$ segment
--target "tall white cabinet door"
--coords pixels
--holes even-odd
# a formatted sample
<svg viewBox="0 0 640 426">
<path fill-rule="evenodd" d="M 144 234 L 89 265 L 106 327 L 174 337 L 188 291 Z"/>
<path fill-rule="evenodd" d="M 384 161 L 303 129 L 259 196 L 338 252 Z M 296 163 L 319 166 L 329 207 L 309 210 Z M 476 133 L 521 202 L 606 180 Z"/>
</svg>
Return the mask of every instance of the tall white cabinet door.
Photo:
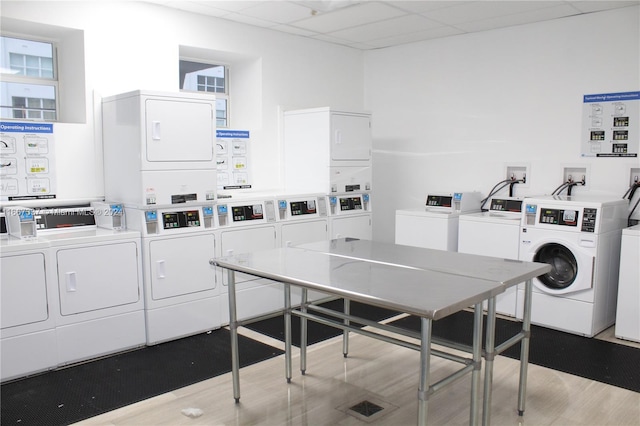
<svg viewBox="0 0 640 426">
<path fill-rule="evenodd" d="M 136 242 L 127 242 L 79 247 L 64 249 L 58 249 L 56 254 L 58 269 L 58 283 L 61 315 L 65 316 L 115 307 L 138 302 L 142 296 L 139 291 L 140 285 L 138 252 Z"/>
<path fill-rule="evenodd" d="M 361 115 L 337 113 L 331 113 L 331 136 L 332 140 L 331 149 L 331 159 L 335 161 L 369 161 L 371 158 L 372 141 L 370 123 L 370 117 L 367 115 Z"/>
<path fill-rule="evenodd" d="M 45 263 L 44 256 L 41 252 L 21 255 L 1 257 L 0 262 L 0 283 L 1 321 L 2 329 L 45 321 L 49 318 L 47 298 Z"/>
<path fill-rule="evenodd" d="M 150 262 L 147 266 L 150 270 L 152 294 L 152 299 L 157 300 L 211 290 L 215 289 L 215 268 L 209 264 L 209 260 L 215 256 L 215 234 L 201 234 L 174 238 L 154 240 L 149 243 Z"/>
<path fill-rule="evenodd" d="M 148 98 L 145 102 L 146 140 L 146 160 L 150 162 L 210 162 L 213 158 L 213 152 L 215 132 L 213 104 L 203 102 L 191 101 L 182 99 L 178 100 Z"/>
</svg>

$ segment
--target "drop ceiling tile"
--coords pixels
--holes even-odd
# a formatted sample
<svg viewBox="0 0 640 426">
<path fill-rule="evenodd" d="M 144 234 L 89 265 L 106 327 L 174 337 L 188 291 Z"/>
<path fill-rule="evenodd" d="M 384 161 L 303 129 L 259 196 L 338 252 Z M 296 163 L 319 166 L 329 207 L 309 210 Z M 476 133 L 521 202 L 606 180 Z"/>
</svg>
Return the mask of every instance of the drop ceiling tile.
<svg viewBox="0 0 640 426">
<path fill-rule="evenodd" d="M 582 12 L 587 13 L 618 8 L 622 7 L 626 7 L 640 4 L 640 1 L 571 1 L 570 4 L 574 7 Z"/>
<path fill-rule="evenodd" d="M 278 25 L 273 22 L 267 21 L 249 16 L 239 13 L 230 13 L 226 15 L 225 14 L 224 19 L 225 19 L 241 23 L 259 27 L 268 28 Z"/>
<path fill-rule="evenodd" d="M 550 20 L 579 14 L 574 8 L 569 5 L 559 6 L 510 15 L 457 24 L 456 27 L 468 32 L 474 32 L 525 24 Z"/>
<path fill-rule="evenodd" d="M 450 7 L 433 10 L 424 13 L 423 15 L 444 24 L 455 25 L 467 22 L 478 21 L 512 15 L 519 13 L 551 7 L 559 3 L 558 2 L 544 1 L 482 1 L 478 2 L 470 2 Z"/>
<path fill-rule="evenodd" d="M 299 21 L 293 24 L 298 27 L 320 33 L 327 33 L 339 30 L 382 20 L 406 14 L 407 13 L 379 2 L 367 2 L 337 10 L 323 14 L 319 14 L 313 17 Z"/>
<path fill-rule="evenodd" d="M 444 27 L 435 28 L 430 30 L 394 36 L 380 39 L 370 40 L 363 44 L 370 46 L 370 48 L 382 48 L 401 45 L 416 42 L 464 34 L 464 32 L 453 27 L 443 26 Z"/>
<path fill-rule="evenodd" d="M 347 29 L 329 33 L 329 35 L 344 39 L 360 42 L 377 39 L 395 36 L 403 34 L 441 27 L 443 25 L 419 15 L 407 15 L 401 17 L 359 26 Z"/>
<path fill-rule="evenodd" d="M 273 27 L 271 27 L 271 29 L 281 31 L 286 33 L 298 35 L 303 36 L 310 36 L 317 35 L 318 33 L 311 31 L 295 27 L 288 25 L 277 25 Z"/>
<path fill-rule="evenodd" d="M 471 3 L 471 1 L 457 1 L 453 0 L 445 1 L 435 1 L 427 0 L 429 1 L 411 0 L 401 0 L 395 1 L 388 2 L 393 6 L 406 11 L 414 13 L 421 13 L 429 11 L 448 7 L 457 6 L 468 3 Z"/>
<path fill-rule="evenodd" d="M 301 6 L 295 3 L 286 1 L 264 1 L 255 6 L 243 9 L 242 14 L 255 18 L 280 24 L 284 24 L 300 20 L 311 17 L 311 10 L 307 7 Z"/>
</svg>

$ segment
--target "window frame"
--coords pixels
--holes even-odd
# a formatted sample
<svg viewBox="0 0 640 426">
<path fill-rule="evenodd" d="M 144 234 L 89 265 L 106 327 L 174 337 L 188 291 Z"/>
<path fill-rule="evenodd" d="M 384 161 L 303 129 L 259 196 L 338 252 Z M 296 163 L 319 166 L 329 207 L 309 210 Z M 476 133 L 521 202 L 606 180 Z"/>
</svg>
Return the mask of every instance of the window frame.
<svg viewBox="0 0 640 426">
<path fill-rule="evenodd" d="M 227 62 L 210 60 L 203 59 L 185 56 L 179 56 L 179 63 L 185 61 L 214 66 L 224 66 L 224 71 L 225 89 L 224 93 L 194 90 L 187 90 L 182 88 L 182 82 L 180 82 L 179 90 L 182 92 L 189 93 L 210 94 L 215 96 L 216 101 L 220 99 L 224 99 L 226 103 L 226 119 L 225 117 L 226 126 L 219 126 L 218 123 L 217 107 L 215 116 L 216 124 L 216 128 L 220 128 L 227 129 L 231 128 L 230 95 L 230 66 Z"/>
<path fill-rule="evenodd" d="M 52 87 L 54 92 L 55 112 L 55 119 L 44 119 L 45 111 L 41 108 L 36 110 L 41 113 L 41 118 L 32 118 L 28 117 L 30 109 L 20 109 L 25 112 L 25 118 L 13 118 L 15 109 L 12 101 L 9 105 L 0 105 L 1 109 L 6 109 L 11 111 L 11 116 L 4 117 L 0 117 L 3 120 L 29 121 L 58 122 L 60 119 L 60 96 L 58 66 L 58 44 L 56 40 L 52 38 L 33 36 L 33 35 L 7 31 L 0 31 L 0 37 L 9 38 L 30 42 L 45 43 L 51 45 L 52 61 L 52 77 L 39 77 L 8 73 L 0 71 L 0 81 L 9 84 L 21 84 L 35 86 L 43 86 Z M 39 99 L 42 106 L 44 99 L 51 100 L 48 98 L 30 97 L 24 96 L 25 99 Z M 38 58 L 44 58 L 39 56 L 20 54 L 24 57 L 29 56 L 34 56 Z M 9 54 L 7 59 L 9 60 Z"/>
</svg>

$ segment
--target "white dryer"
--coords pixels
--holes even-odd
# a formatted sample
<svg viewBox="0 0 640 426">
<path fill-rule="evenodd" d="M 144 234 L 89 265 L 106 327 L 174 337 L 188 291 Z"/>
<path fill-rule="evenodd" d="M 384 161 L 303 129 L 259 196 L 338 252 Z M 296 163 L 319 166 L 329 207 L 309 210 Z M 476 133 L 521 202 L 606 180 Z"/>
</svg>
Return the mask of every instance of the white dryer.
<svg viewBox="0 0 640 426">
<path fill-rule="evenodd" d="M 552 265 L 552 271 L 533 280 L 532 323 L 590 337 L 614 324 L 618 281 L 618 269 L 620 254 L 621 233 L 626 221 L 627 204 L 625 200 L 603 196 L 580 195 L 576 196 L 552 196 L 526 199 L 522 217 L 519 259 L 526 261 L 544 262 Z M 524 290 L 518 289 L 518 318 L 522 318 Z"/>
<path fill-rule="evenodd" d="M 260 250 L 278 248 L 281 244 L 280 235 L 277 222 L 275 200 L 271 197 L 256 197 L 254 198 L 225 199 L 218 201 L 217 210 L 218 225 L 220 232 L 220 255 L 225 256 Z M 236 295 L 238 302 L 238 318 L 243 319 L 269 313 L 284 308 L 283 287 L 281 283 L 272 281 L 241 273 L 235 273 Z M 228 275 L 226 270 L 217 267 L 220 279 L 222 283 L 220 303 L 221 319 L 223 324 L 228 324 L 229 320 L 228 287 Z"/>
<path fill-rule="evenodd" d="M 65 365 L 145 345 L 145 330 L 140 241 L 140 233 L 135 231 L 120 231 L 97 228 L 91 207 L 78 208 L 57 208 L 41 210 L 36 214 L 39 239 L 49 243 L 53 268 L 52 279 L 58 306 L 54 314 L 56 325 L 56 341 L 58 364 Z"/>
<path fill-rule="evenodd" d="M 220 291 L 214 266 L 209 264 L 209 260 L 216 256 L 216 243 L 218 236 L 214 228 L 214 205 L 179 204 L 170 207 L 138 209 L 134 208 L 125 208 L 128 227 L 139 231 L 142 235 L 142 259 L 144 283 L 144 304 L 146 324 L 146 343 L 151 345 L 219 328 L 221 324 L 219 308 Z"/>
<path fill-rule="evenodd" d="M 496 257 L 515 260 L 519 258 L 521 214 L 523 199 L 516 197 L 496 197 L 491 199 L 489 211 L 459 215 L 458 234 L 458 252 Z M 517 288 L 515 285 L 496 297 L 496 312 L 505 315 L 515 317 L 516 311 Z"/>
<path fill-rule="evenodd" d="M 372 209 L 370 192 L 348 192 L 341 194 L 332 194 L 328 196 L 329 204 L 329 226 L 331 239 L 335 239 L 349 237 L 363 239 L 372 239 Z"/>
<path fill-rule="evenodd" d="M 620 261 L 618 294 L 616 315 L 615 336 L 618 338 L 640 342 L 640 268 L 638 264 L 640 257 L 640 224 L 635 226 L 623 229 L 622 234 Z"/>
<path fill-rule="evenodd" d="M 53 280 L 48 272 L 52 267 L 48 242 L 38 239 L 21 239 L 7 236 L 5 232 L 0 242 L 0 312 L 1 316 L 0 345 L 0 379 L 4 381 L 55 368 L 58 362 L 58 357 L 55 350 L 56 344 L 55 323 L 54 314 L 58 309 L 56 293 L 53 286 Z"/>
<path fill-rule="evenodd" d="M 426 199 L 425 207 L 419 209 L 397 210 L 395 218 L 395 243 L 405 245 L 450 251 L 458 251 L 458 230 L 459 216 L 464 213 L 479 212 L 481 207 L 481 197 L 479 192 L 458 192 L 454 193 L 429 194 Z"/>
</svg>

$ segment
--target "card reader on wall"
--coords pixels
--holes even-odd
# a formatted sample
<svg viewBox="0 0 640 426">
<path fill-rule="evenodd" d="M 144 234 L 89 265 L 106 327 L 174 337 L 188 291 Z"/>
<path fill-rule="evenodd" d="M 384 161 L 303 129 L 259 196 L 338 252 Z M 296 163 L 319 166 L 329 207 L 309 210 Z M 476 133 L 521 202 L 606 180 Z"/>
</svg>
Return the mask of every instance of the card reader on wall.
<svg viewBox="0 0 640 426">
<path fill-rule="evenodd" d="M 36 238 L 36 223 L 34 211 L 33 209 L 16 206 L 13 206 L 4 208 L 6 222 L 9 235 L 22 239 Z"/>
</svg>

